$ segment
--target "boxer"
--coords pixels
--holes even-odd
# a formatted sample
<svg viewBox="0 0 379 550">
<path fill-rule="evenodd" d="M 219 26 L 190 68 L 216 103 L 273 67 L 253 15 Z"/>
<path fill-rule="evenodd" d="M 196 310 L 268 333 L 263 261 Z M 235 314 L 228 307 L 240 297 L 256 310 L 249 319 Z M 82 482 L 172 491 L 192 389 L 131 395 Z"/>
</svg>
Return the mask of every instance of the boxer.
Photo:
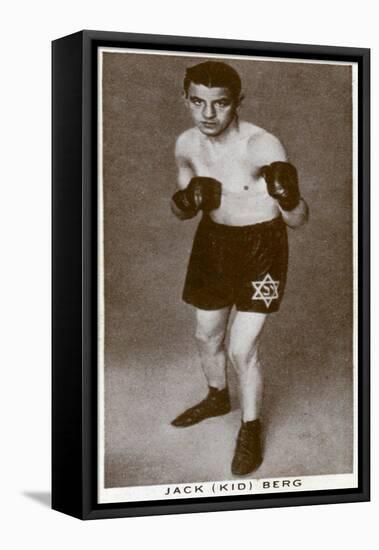
<svg viewBox="0 0 379 550">
<path fill-rule="evenodd" d="M 257 469 L 263 460 L 261 437 L 261 409 L 263 386 L 263 373 L 258 351 L 260 336 L 268 315 L 279 310 L 285 288 L 288 258 L 287 226 L 294 228 L 303 224 L 308 218 L 308 207 L 300 193 L 296 168 L 289 161 L 281 143 L 274 135 L 251 123 L 239 119 L 239 108 L 242 100 L 240 76 L 229 64 L 216 61 L 208 61 L 186 69 L 183 96 L 194 126 L 182 133 L 176 141 L 175 154 L 178 171 L 177 189 L 172 198 L 171 209 L 180 220 L 190 219 L 200 214 L 201 218 L 195 235 L 183 291 L 183 300 L 195 307 L 196 321 L 196 338 L 202 367 L 209 389 L 207 397 L 172 420 L 172 425 L 178 428 L 190 427 L 208 418 L 226 414 L 231 410 L 226 377 L 226 362 L 228 358 L 236 371 L 239 383 L 241 411 L 241 424 L 237 437 L 231 469 L 235 476 L 247 475 Z M 228 349 L 225 345 L 229 316 L 233 307 L 236 312 L 229 330 Z"/>
</svg>

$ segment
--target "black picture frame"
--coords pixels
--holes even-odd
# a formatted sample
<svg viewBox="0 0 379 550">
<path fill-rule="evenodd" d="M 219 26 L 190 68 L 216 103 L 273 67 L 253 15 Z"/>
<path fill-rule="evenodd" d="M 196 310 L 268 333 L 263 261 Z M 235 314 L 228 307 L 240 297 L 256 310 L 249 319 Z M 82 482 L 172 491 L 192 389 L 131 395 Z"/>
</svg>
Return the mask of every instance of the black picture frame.
<svg viewBox="0 0 379 550">
<path fill-rule="evenodd" d="M 52 42 L 52 106 L 53 253 L 52 404 L 52 509 L 83 519 L 90 519 L 290 506 L 366 501 L 370 499 L 370 382 L 369 374 L 370 292 L 370 211 L 370 49 L 185 37 L 136 34 L 85 30 Z M 262 56 L 356 62 L 358 66 L 358 357 L 358 487 L 353 489 L 338 489 L 289 493 L 201 498 L 108 504 L 97 504 L 97 233 L 97 48 L 103 46 L 156 50 Z"/>
</svg>

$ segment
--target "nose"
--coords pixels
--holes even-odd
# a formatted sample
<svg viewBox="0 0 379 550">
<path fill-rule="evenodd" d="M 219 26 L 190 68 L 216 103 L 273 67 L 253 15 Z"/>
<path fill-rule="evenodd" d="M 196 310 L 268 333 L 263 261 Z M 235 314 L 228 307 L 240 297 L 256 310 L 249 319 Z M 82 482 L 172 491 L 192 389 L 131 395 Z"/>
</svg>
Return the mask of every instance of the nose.
<svg viewBox="0 0 379 550">
<path fill-rule="evenodd" d="M 212 104 L 211 103 L 209 104 L 205 104 L 203 110 L 203 117 L 206 119 L 210 119 L 214 118 L 215 114 L 215 110 Z"/>
</svg>

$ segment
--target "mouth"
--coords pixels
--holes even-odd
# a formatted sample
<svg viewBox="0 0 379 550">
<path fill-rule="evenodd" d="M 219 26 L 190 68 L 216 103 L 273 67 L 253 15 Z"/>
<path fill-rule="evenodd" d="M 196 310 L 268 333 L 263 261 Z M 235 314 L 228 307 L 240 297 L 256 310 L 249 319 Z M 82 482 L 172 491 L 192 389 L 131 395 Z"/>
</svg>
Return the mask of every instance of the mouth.
<svg viewBox="0 0 379 550">
<path fill-rule="evenodd" d="M 204 127 L 208 128 L 212 128 L 216 126 L 216 122 L 210 122 L 204 121 L 201 123 Z"/>
</svg>

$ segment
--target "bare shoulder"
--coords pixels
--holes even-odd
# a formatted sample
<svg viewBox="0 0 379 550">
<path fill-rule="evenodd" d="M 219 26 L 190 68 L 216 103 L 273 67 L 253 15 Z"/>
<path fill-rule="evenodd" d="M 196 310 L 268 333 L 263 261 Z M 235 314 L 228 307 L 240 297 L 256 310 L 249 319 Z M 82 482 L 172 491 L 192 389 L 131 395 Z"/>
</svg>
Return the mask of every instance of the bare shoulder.
<svg viewBox="0 0 379 550">
<path fill-rule="evenodd" d="M 239 124 L 240 130 L 243 137 L 248 140 L 257 138 L 262 132 L 265 132 L 265 130 L 258 126 L 250 122 L 241 120 L 240 119 Z"/>
<path fill-rule="evenodd" d="M 193 150 L 198 140 L 198 133 L 196 128 L 191 128 L 186 130 L 178 136 L 175 146 L 175 155 L 178 159 L 179 157 L 186 158 L 191 158 Z"/>
<path fill-rule="evenodd" d="M 277 161 L 286 161 L 287 157 L 285 149 L 281 142 L 277 137 L 260 127 L 253 125 L 252 124 L 247 139 L 247 145 L 249 150 L 254 157 L 258 164 L 265 164 Z"/>
</svg>

